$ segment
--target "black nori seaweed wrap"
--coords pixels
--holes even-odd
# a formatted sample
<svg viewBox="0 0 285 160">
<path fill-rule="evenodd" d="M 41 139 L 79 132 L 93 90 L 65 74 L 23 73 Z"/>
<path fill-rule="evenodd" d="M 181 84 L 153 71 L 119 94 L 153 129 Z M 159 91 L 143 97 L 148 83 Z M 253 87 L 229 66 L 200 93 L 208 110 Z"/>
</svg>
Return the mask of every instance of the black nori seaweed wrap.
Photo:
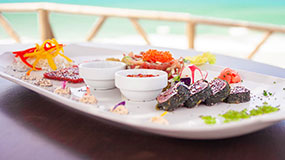
<svg viewBox="0 0 285 160">
<path fill-rule="evenodd" d="M 189 91 L 190 89 L 190 96 L 186 102 L 184 103 L 184 107 L 190 108 L 194 107 L 204 101 L 210 96 L 212 92 L 209 85 L 207 81 L 203 80 L 198 80 L 200 81 L 197 81 L 191 85 Z"/>
<path fill-rule="evenodd" d="M 229 95 L 224 101 L 224 102 L 229 103 L 236 103 L 234 104 L 242 103 L 250 101 L 250 90 L 242 86 L 237 86 L 233 88 L 232 88 Z"/>
<path fill-rule="evenodd" d="M 177 108 L 183 105 L 185 101 L 189 98 L 190 94 L 189 88 L 183 83 L 180 83 L 180 82 L 176 84 L 175 85 L 164 92 L 161 93 L 157 98 L 157 103 L 158 101 L 157 108 L 159 109 L 168 111 L 172 111 Z"/>
<path fill-rule="evenodd" d="M 212 91 L 212 93 L 209 98 L 207 98 L 204 102 L 207 106 L 211 106 L 219 102 L 221 102 L 227 98 L 230 93 L 230 87 L 227 81 L 216 78 L 210 82 L 210 87 Z"/>
</svg>

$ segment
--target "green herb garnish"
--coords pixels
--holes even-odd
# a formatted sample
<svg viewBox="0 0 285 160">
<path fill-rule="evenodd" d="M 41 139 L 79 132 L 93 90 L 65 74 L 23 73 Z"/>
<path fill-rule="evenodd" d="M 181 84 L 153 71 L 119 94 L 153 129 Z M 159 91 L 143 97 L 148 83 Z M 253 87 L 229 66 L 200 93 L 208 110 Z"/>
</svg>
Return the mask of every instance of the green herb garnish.
<svg viewBox="0 0 285 160">
<path fill-rule="evenodd" d="M 211 116 L 200 116 L 202 120 L 203 118 L 204 122 L 204 123 L 209 124 L 216 124 L 216 118 Z"/>
<path fill-rule="evenodd" d="M 266 90 L 263 90 L 263 94 L 264 96 L 268 96 L 268 94 Z"/>
<path fill-rule="evenodd" d="M 262 106 L 257 106 L 257 107 L 256 109 L 252 109 L 250 112 L 250 115 L 253 116 L 265 114 L 275 112 L 280 110 L 278 106 L 276 107 L 272 107 L 271 105 L 265 104 Z"/>
<path fill-rule="evenodd" d="M 276 81 L 274 81 L 273 84 L 276 84 Z"/>
<path fill-rule="evenodd" d="M 180 81 L 180 76 L 178 75 L 174 77 L 173 76 L 173 81 L 176 82 L 176 81 Z"/>
<path fill-rule="evenodd" d="M 273 94 L 271 92 L 264 90 L 263 91 L 263 95 L 266 96 L 272 96 Z"/>
<path fill-rule="evenodd" d="M 127 64 L 127 65 L 131 65 L 132 63 L 131 64 L 132 58 L 133 57 L 128 56 L 124 56 L 121 61 Z"/>
<path fill-rule="evenodd" d="M 184 63 L 190 63 L 190 61 L 186 59 L 183 59 Z"/>
</svg>

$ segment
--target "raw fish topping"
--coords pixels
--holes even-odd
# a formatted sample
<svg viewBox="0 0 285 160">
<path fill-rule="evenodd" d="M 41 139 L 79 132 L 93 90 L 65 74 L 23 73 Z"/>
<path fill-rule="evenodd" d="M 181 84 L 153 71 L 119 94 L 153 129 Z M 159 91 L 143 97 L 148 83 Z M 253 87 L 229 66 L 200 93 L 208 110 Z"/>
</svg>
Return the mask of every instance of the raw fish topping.
<svg viewBox="0 0 285 160">
<path fill-rule="evenodd" d="M 174 59 L 172 56 L 169 51 L 161 51 L 153 50 L 149 50 L 145 52 L 141 52 L 140 54 L 135 54 L 132 52 L 127 55 L 123 56 L 122 62 L 126 63 L 128 69 L 153 69 L 162 70 L 167 72 L 169 76 L 168 77 L 173 79 L 173 75 L 179 75 L 180 71 L 184 64 L 183 59 L 184 58 Z"/>
<path fill-rule="evenodd" d="M 73 83 L 82 83 L 83 81 L 83 80 L 79 75 L 79 70 L 77 65 L 73 65 L 72 67 L 65 68 L 57 71 L 53 71 L 45 73 L 44 72 L 44 77 L 50 79 L 58 80 L 63 81 L 67 81 Z"/>
</svg>

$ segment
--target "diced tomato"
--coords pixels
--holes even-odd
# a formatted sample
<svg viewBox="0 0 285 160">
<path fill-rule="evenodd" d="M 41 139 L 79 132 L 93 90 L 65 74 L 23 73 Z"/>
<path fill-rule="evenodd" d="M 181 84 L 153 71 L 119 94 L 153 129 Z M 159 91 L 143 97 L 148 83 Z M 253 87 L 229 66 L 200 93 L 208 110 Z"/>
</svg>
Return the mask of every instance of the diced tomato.
<svg viewBox="0 0 285 160">
<path fill-rule="evenodd" d="M 219 78 L 223 80 L 225 80 L 229 83 L 236 83 L 241 82 L 241 78 L 239 74 L 234 70 L 229 68 L 225 68 L 220 74 L 218 77 Z"/>
<path fill-rule="evenodd" d="M 238 75 L 232 76 L 232 83 L 237 83 L 241 81 L 241 79 L 240 75 L 236 74 Z"/>
<path fill-rule="evenodd" d="M 231 82 L 232 77 L 230 75 L 226 75 L 224 81 L 225 79 L 228 83 L 232 83 Z"/>
</svg>

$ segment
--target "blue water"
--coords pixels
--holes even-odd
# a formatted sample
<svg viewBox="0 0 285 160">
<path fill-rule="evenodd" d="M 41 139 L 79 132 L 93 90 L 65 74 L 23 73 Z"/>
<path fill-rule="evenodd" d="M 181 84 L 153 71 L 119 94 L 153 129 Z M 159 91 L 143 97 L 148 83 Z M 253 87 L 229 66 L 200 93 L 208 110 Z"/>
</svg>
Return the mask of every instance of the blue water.
<svg viewBox="0 0 285 160">
<path fill-rule="evenodd" d="M 216 17 L 221 18 L 227 18 L 239 20 L 245 20 L 255 22 L 285 25 L 285 0 L 206 0 L 144 0 L 139 1 L 133 0 L 83 0 L 51 0 L 47 2 L 88 5 L 121 8 L 127 8 L 149 10 L 156 10 L 176 12 L 187 12 L 195 15 Z M 52 13 L 51 16 L 51 23 L 57 37 L 72 38 L 77 38 L 79 42 L 84 39 L 97 17 L 93 16 L 75 15 L 71 15 Z M 33 13 L 4 13 L 5 17 L 7 18 L 18 33 L 22 36 L 27 36 L 35 38 L 38 38 L 37 16 Z M 101 37 L 119 36 L 129 34 L 137 34 L 130 22 L 126 19 L 114 18 L 110 18 L 104 25 L 98 36 Z M 158 22 L 147 20 L 142 20 L 141 23 L 147 33 L 155 33 L 157 26 L 166 25 L 170 26 L 170 34 L 183 34 L 185 30 L 183 23 L 166 22 L 162 21 Z M 219 33 L 223 33 L 227 31 L 223 28 L 202 26 L 198 28 L 198 34 Z M 43 2 L 45 1 L 25 0 L 1 0 L 0 3 L 32 2 Z M 7 36 L 1 28 L 0 30 L 0 35 Z"/>
</svg>

